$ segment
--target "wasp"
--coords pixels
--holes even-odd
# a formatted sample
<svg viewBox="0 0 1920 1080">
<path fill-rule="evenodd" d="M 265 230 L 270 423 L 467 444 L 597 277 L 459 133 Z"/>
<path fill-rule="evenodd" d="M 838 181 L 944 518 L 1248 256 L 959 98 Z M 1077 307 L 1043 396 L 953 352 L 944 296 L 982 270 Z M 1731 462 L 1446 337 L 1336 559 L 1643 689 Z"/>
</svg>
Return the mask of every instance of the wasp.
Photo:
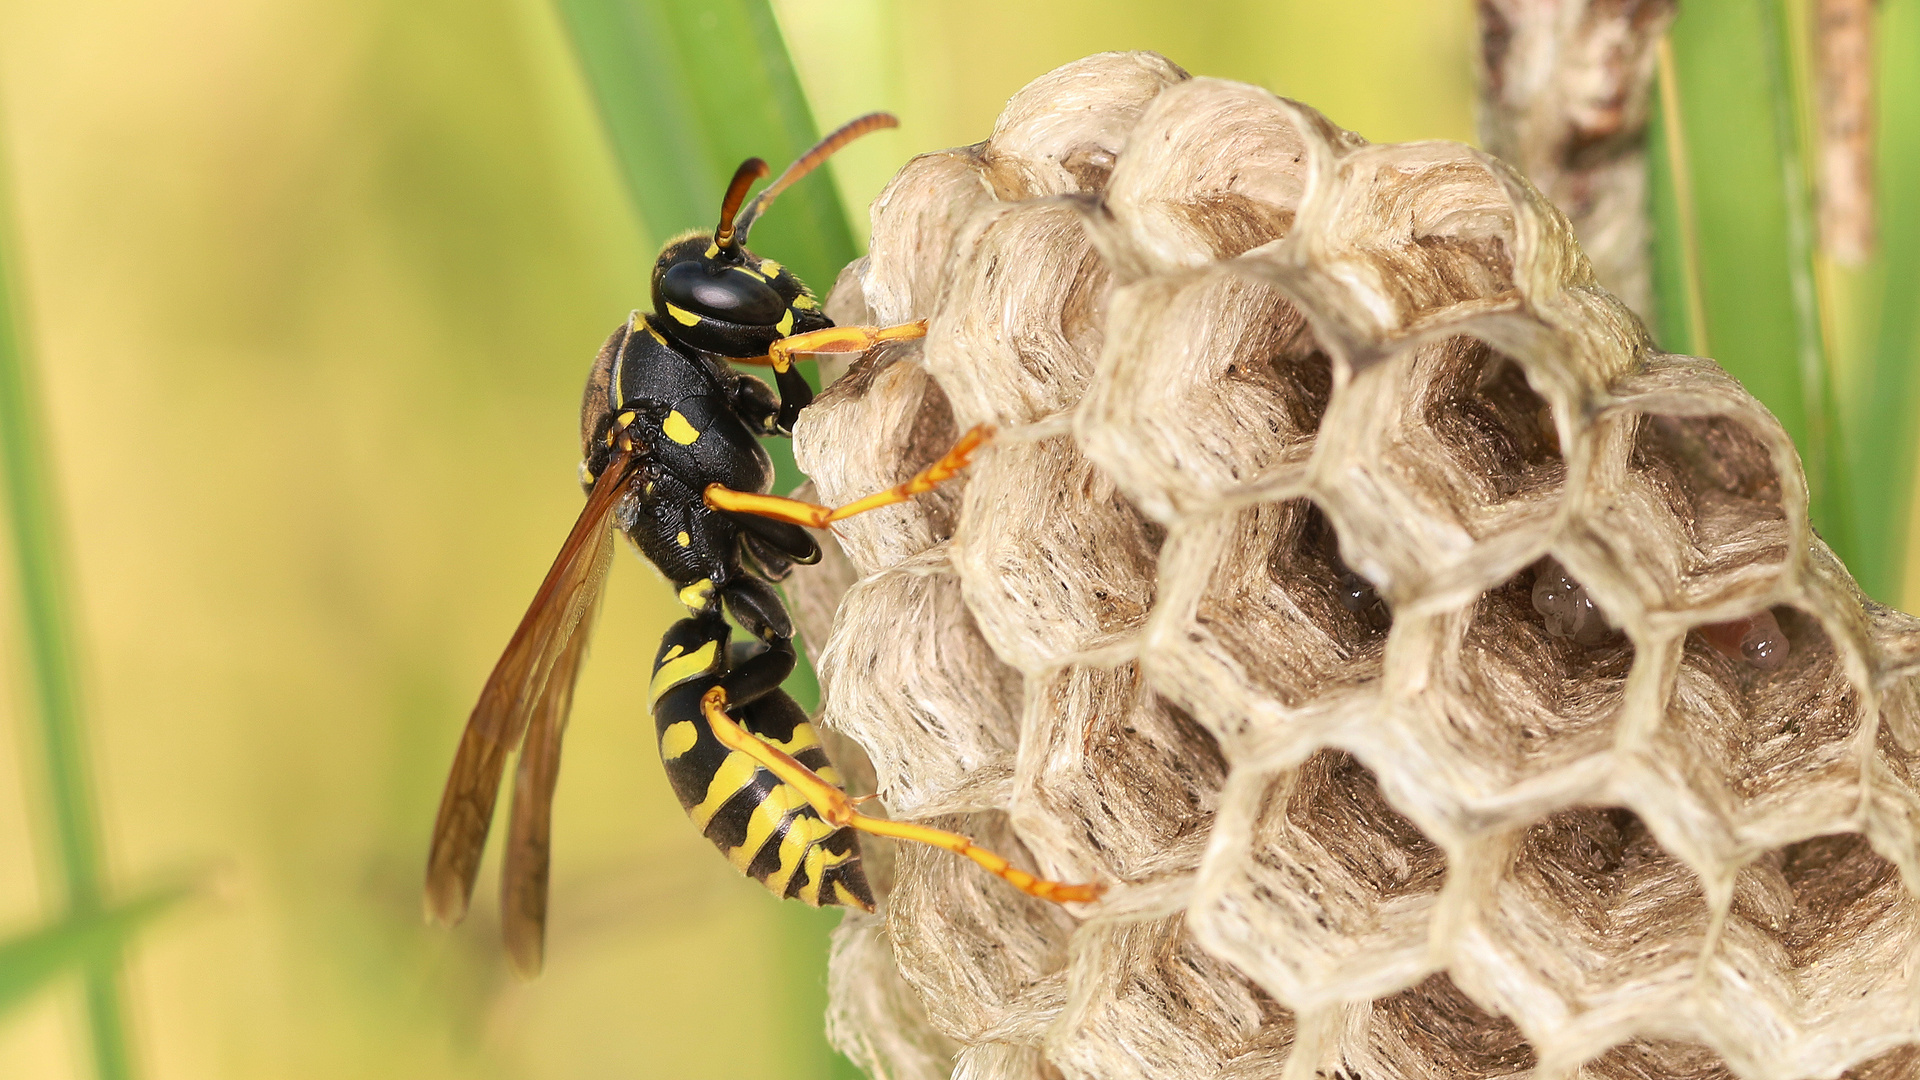
<svg viewBox="0 0 1920 1080">
<path fill-rule="evenodd" d="M 956 833 L 864 815 L 845 791 L 803 710 L 779 686 L 796 665 L 792 621 L 772 583 L 821 556 L 810 532 L 859 512 L 908 500 L 957 474 L 992 433 L 985 426 L 970 431 L 941 459 L 902 484 L 836 508 L 772 496 L 772 465 L 758 438 L 789 435 L 813 393 L 793 362 L 806 354 L 864 352 L 881 343 L 925 336 L 925 321 L 890 327 L 834 326 L 809 288 L 786 268 L 745 246 L 752 224 L 780 193 L 854 138 L 898 123 L 886 113 L 858 118 L 824 138 L 747 204 L 746 193 L 770 171 L 758 157 L 742 163 L 726 189 L 717 228 L 675 236 L 660 252 L 651 279 L 651 312 L 635 312 L 605 341 L 589 373 L 581 410 L 583 509 L 489 678 L 462 734 L 435 822 L 426 878 L 428 916 L 456 924 L 468 908 L 508 756 L 519 751 L 501 881 L 502 932 L 515 970 L 530 977 L 542 966 L 550 857 L 550 823 L 562 738 L 618 531 L 672 583 L 689 614 L 666 632 L 646 690 L 667 775 L 690 819 L 735 865 L 780 897 L 873 910 L 873 895 L 860 866 L 858 831 L 925 843 L 961 854 L 1034 896 L 1063 902 L 1093 900 L 1102 889 L 1038 879 Z M 774 388 L 729 364 L 764 364 L 774 372 Z M 728 617 L 747 637 L 734 643 Z"/>
</svg>

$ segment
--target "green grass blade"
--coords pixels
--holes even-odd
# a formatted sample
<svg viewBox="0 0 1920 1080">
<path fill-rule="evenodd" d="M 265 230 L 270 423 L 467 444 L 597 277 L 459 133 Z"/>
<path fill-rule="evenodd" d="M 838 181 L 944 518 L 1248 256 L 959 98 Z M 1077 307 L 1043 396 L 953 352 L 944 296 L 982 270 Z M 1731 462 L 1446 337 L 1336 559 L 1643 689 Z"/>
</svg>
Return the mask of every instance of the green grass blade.
<svg viewBox="0 0 1920 1080">
<path fill-rule="evenodd" d="M 1754 0 L 1750 3 L 1682 5 L 1670 34 L 1680 88 L 1679 108 L 1692 175 L 1699 243 L 1698 276 L 1705 325 L 1711 329 L 1712 355 L 1777 416 L 1800 450 L 1808 472 L 1814 524 L 1843 557 L 1849 556 L 1853 524 L 1833 419 L 1833 408 L 1813 273 L 1810 211 L 1797 126 L 1797 97 L 1781 0 Z M 1655 205 L 1657 282 L 1662 292 L 1662 325 L 1675 345 L 1684 307 L 1680 229 L 1671 196 L 1671 161 L 1656 143 Z"/>
<path fill-rule="evenodd" d="M 736 164 L 752 155 L 766 159 L 776 173 L 816 141 L 818 131 L 767 0 L 722 0 L 703 4 L 681 0 L 558 0 L 640 220 L 655 245 L 686 228 L 711 229 L 716 222 L 721 194 Z M 780 260 L 823 293 L 836 273 L 859 253 L 829 172 L 823 170 L 786 193 L 754 231 L 753 247 Z M 653 251 L 635 254 L 650 265 Z"/>
<path fill-rule="evenodd" d="M 1851 429 L 1849 462 L 1861 527 L 1856 572 L 1868 594 L 1892 604 L 1902 600 L 1909 520 L 1915 486 L 1916 416 L 1920 416 L 1920 382 L 1912 370 L 1920 361 L 1920 200 L 1913 196 L 1920 188 L 1920 0 L 1887 0 L 1878 10 L 1876 72 L 1876 211 L 1879 216 L 1878 255 L 1869 280 L 1877 283 L 1877 300 L 1869 305 L 1864 368 L 1846 413 Z"/>
<path fill-rule="evenodd" d="M 1844 559 L 1854 554 L 1850 490 L 1844 471 L 1844 457 L 1837 443 L 1838 427 L 1815 265 L 1813 208 L 1800 123 L 1803 103 L 1811 98 L 1793 62 L 1793 41 L 1788 20 L 1789 0 L 1754 0 L 1761 23 L 1761 50 L 1782 194 L 1786 267 L 1793 313 L 1794 351 L 1804 412 L 1804 434 L 1799 442 L 1812 494 L 1812 515 L 1829 543 Z"/>
<path fill-rule="evenodd" d="M 49 863 L 56 863 L 67 912 L 78 919 L 100 912 L 104 895 L 104 867 L 87 757 L 75 654 L 76 635 L 65 590 L 68 579 L 46 434 L 39 414 L 37 389 L 22 323 L 12 255 L 15 248 L 9 222 L 0 219 L 0 467 L 3 471 L 28 674 L 36 717 L 53 833 Z M 88 966 L 85 989 L 95 1069 L 101 1080 L 122 1080 L 133 1075 L 119 990 L 116 958 L 110 951 Z"/>
<path fill-rule="evenodd" d="M 713 229 L 726 182 L 739 162 L 752 155 L 765 158 L 776 173 L 815 142 L 819 134 L 768 0 L 557 0 L 643 228 L 655 245 L 685 228 Z M 753 249 L 781 261 L 823 295 L 841 268 L 859 253 L 829 171 L 822 170 L 789 190 L 753 230 Z M 859 1075 L 824 1043 L 824 945 L 837 915 L 782 903 L 778 917 L 782 945 L 775 965 L 787 993 L 782 1017 L 766 1019 L 786 1025 L 795 1046 L 809 1047 L 811 1060 L 794 1060 L 790 1076 L 824 1078 Z M 765 443 L 776 468 L 775 490 L 788 490 L 802 482 L 787 439 L 770 439 Z M 787 687 L 811 712 L 819 703 L 817 681 L 805 659 Z M 635 253 L 650 266 L 653 250 Z"/>
<path fill-rule="evenodd" d="M 1678 78 L 1670 39 L 1663 38 L 1657 50 L 1657 95 L 1649 131 L 1650 210 L 1656 237 L 1670 237 L 1671 242 L 1654 244 L 1654 278 L 1660 338 L 1667 349 L 1696 356 L 1711 356 L 1710 336 L 1700 282 L 1698 225 L 1691 164 L 1685 131 Z"/>
<path fill-rule="evenodd" d="M 89 913 L 73 915 L 47 926 L 23 933 L 0 943 L 0 1016 L 28 1001 L 37 991 L 79 966 L 93 966 L 114 960 L 150 921 L 189 895 L 189 889 L 182 886 L 156 890 L 123 904 Z"/>
</svg>

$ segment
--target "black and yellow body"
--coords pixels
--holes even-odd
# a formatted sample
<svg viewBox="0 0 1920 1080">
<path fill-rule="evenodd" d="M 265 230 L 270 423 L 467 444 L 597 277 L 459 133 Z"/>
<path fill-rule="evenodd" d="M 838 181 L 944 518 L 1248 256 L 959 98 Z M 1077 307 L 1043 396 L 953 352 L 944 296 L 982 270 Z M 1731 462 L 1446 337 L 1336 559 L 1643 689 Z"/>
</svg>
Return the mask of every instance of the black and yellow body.
<svg viewBox="0 0 1920 1080">
<path fill-rule="evenodd" d="M 782 751 L 835 787 L 842 785 L 802 708 L 778 686 L 796 662 L 792 646 L 786 640 L 729 648 L 727 624 L 715 616 L 680 620 L 664 637 L 649 689 L 661 757 L 672 787 L 696 828 L 715 844 L 735 868 L 757 880 L 777 896 L 820 906 L 845 906 L 873 911 L 874 898 L 863 872 L 855 830 L 826 823 L 800 790 L 780 779 L 749 754 L 723 745 L 702 711 L 702 698 L 717 685 L 727 693 L 727 713 L 746 731 Z"/>
<path fill-rule="evenodd" d="M 613 556 L 613 531 L 623 534 L 670 580 L 690 614 L 666 633 L 649 691 L 666 773 L 695 824 L 737 867 L 783 898 L 872 910 L 874 900 L 861 866 L 855 831 L 934 845 L 961 854 L 1032 895 L 1061 902 L 1092 901 L 1099 885 L 1066 885 L 1035 877 L 956 833 L 862 814 L 844 791 L 802 708 L 778 687 L 796 664 L 792 621 L 771 583 L 821 554 L 808 530 L 930 490 L 962 469 L 991 431 L 973 429 L 946 455 L 900 485 L 835 508 L 771 496 L 772 468 L 759 437 L 788 434 L 813 392 L 792 364 L 801 355 L 856 352 L 926 335 L 925 321 L 886 327 L 834 327 L 804 284 L 778 263 L 753 255 L 744 244 L 752 223 L 776 195 L 853 138 L 897 121 L 874 113 L 832 132 L 742 209 L 747 189 L 768 170 L 757 158 L 742 165 L 729 185 L 715 232 L 675 239 L 660 253 L 652 283 L 653 312 L 635 313 L 607 340 L 591 368 L 580 417 L 587 502 L 482 691 L 460 740 L 436 818 L 425 880 L 429 915 L 454 924 L 467 912 L 509 755 L 519 752 L 501 882 L 501 930 L 516 971 L 531 976 L 543 962 L 553 798 L 572 694 Z M 761 362 L 773 368 L 778 391 L 730 366 L 731 361 Z M 752 639 L 730 646 L 729 614 Z"/>
</svg>

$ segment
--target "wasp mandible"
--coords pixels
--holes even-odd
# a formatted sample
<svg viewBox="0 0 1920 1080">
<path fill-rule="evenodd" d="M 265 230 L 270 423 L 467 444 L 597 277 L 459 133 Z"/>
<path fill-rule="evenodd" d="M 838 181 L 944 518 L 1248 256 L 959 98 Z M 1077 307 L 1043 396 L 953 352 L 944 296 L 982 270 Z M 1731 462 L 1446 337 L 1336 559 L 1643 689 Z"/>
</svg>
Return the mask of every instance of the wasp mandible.
<svg viewBox="0 0 1920 1080">
<path fill-rule="evenodd" d="M 875 112 L 842 126 L 801 157 L 748 204 L 746 194 L 769 170 L 757 157 L 740 165 L 727 188 L 716 229 L 672 238 L 658 256 L 651 279 L 652 311 L 634 313 L 603 345 L 589 374 L 581 411 L 583 510 L 481 693 L 462 736 L 435 822 L 426 880 L 428 916 L 452 925 L 467 911 L 508 754 L 519 749 L 501 889 L 502 928 L 510 959 L 522 976 L 536 974 L 542 964 L 550 853 L 550 817 L 562 740 L 575 684 L 619 531 L 672 583 L 689 614 L 666 632 L 647 691 L 667 775 L 694 824 L 740 869 L 783 898 L 873 910 L 873 895 L 861 869 L 856 831 L 922 842 L 962 854 L 1032 895 L 1058 901 L 1091 901 L 1101 888 L 1037 879 L 955 833 L 862 815 L 844 791 L 803 710 L 779 687 L 796 663 L 791 619 L 772 583 L 821 555 L 808 529 L 908 499 L 958 473 L 992 432 L 976 427 L 934 465 L 893 488 L 834 509 L 772 496 L 773 471 L 759 436 L 788 435 L 813 393 L 793 364 L 802 355 L 865 352 L 879 343 L 925 336 L 925 321 L 889 327 L 833 326 L 815 296 L 791 271 L 745 247 L 752 224 L 780 193 L 856 137 L 898 124 L 893 116 Z M 777 390 L 729 366 L 729 361 L 769 365 Z M 750 640 L 732 643 L 729 615 Z"/>
</svg>

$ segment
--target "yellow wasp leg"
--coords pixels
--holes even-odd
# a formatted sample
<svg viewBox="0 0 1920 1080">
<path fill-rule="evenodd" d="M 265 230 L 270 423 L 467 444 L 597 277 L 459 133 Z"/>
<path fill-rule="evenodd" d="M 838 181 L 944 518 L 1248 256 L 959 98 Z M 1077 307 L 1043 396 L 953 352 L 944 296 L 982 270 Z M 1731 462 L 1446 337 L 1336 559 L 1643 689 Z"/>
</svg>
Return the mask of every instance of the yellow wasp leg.
<svg viewBox="0 0 1920 1080">
<path fill-rule="evenodd" d="M 927 321 L 924 319 L 888 327 L 846 326 L 830 327 L 776 340 L 769 348 L 767 360 L 776 372 L 784 373 L 791 366 L 793 354 L 812 353 L 863 353 L 883 342 L 923 338 L 927 332 Z"/>
<path fill-rule="evenodd" d="M 748 513 L 794 524 L 818 528 L 868 510 L 904 502 L 914 495 L 929 491 L 954 476 L 969 464 L 971 455 L 993 435 L 993 427 L 982 424 L 971 429 L 940 459 L 903 483 L 836 508 L 775 496 L 733 490 L 718 484 L 709 485 L 704 492 L 705 505 L 714 509 Z"/>
<path fill-rule="evenodd" d="M 708 690 L 701 701 L 703 713 L 721 744 L 750 756 L 784 782 L 799 791 L 828 824 L 897 839 L 920 842 L 964 856 L 1031 896 L 1058 903 L 1090 902 L 1098 898 L 1106 888 L 1099 883 L 1066 884 L 1036 877 L 1012 866 L 1005 858 L 978 846 L 966 837 L 933 827 L 872 817 L 858 812 L 853 799 L 778 748 L 744 730 L 726 714 L 727 696 L 722 686 Z"/>
</svg>

